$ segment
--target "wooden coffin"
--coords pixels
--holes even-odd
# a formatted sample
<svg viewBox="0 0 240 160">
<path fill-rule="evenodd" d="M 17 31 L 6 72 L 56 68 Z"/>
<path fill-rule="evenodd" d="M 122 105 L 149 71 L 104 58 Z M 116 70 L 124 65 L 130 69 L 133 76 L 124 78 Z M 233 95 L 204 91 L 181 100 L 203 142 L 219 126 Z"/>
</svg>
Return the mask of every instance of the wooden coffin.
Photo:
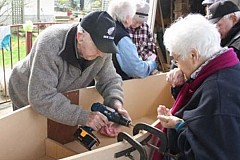
<svg viewBox="0 0 240 160">
<path fill-rule="evenodd" d="M 73 133 L 76 129 L 76 127 L 62 125 L 48 119 L 37 113 L 32 110 L 31 106 L 27 106 L 4 117 L 0 118 L 0 160 L 52 160 L 56 159 L 73 160 L 95 160 L 102 159 L 106 160 L 117 159 L 121 160 L 130 158 L 123 156 L 116 158 L 116 154 L 132 146 L 125 138 L 120 140 L 116 138 L 112 138 L 106 137 L 95 132 L 92 132 L 100 139 L 100 145 L 96 148 L 90 151 L 86 149 L 73 137 Z M 137 79 L 124 81 L 125 108 L 127 109 L 133 121 L 133 124 L 144 123 L 154 125 L 157 123 L 157 117 L 156 109 L 160 103 L 170 107 L 172 104 L 173 100 L 170 94 L 170 88 L 166 81 L 166 74 L 160 74 L 141 79 Z M 87 88 L 71 91 L 65 94 L 68 98 L 72 100 L 72 103 L 79 104 L 85 107 L 86 110 L 90 110 L 91 103 L 102 102 L 103 100 L 94 87 L 90 88 Z M 130 136 L 135 141 L 140 142 L 147 137 L 148 132 L 140 132 L 133 137 L 133 128 L 122 127 L 122 132 Z M 141 155 L 138 151 L 133 151 L 130 155 L 136 159 L 140 159 Z M 150 149 L 146 149 L 147 153 L 151 151 Z"/>
</svg>

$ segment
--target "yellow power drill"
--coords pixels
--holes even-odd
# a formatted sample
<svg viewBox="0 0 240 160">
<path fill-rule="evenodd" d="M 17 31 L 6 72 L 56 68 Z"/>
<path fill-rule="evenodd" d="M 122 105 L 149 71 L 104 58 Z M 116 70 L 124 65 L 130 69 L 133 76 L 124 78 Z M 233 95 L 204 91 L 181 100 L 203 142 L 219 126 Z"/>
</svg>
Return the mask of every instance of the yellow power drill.
<svg viewBox="0 0 240 160">
<path fill-rule="evenodd" d="M 118 113 L 115 109 L 111 108 L 100 103 L 94 103 L 91 107 L 91 111 L 95 112 L 97 111 L 103 114 L 107 117 L 109 121 L 128 127 L 132 126 L 131 121 L 122 115 Z M 75 133 L 74 132 L 74 137 L 76 137 L 79 142 L 89 150 L 91 150 L 95 147 L 99 145 L 100 143 L 99 139 L 91 132 L 95 131 L 90 127 L 86 126 L 79 126 L 79 127 Z"/>
</svg>

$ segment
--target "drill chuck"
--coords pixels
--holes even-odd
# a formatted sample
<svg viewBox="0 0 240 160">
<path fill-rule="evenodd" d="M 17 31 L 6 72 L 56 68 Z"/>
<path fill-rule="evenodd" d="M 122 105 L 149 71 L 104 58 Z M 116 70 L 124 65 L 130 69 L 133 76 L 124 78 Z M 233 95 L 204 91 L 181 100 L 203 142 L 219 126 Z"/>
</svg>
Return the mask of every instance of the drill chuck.
<svg viewBox="0 0 240 160">
<path fill-rule="evenodd" d="M 100 103 L 94 103 L 91 108 L 92 111 L 97 111 L 105 115 L 108 119 L 108 120 L 116 123 L 120 125 L 122 125 L 128 127 L 130 126 L 131 121 L 117 112 L 115 109 L 108 107 Z"/>
</svg>

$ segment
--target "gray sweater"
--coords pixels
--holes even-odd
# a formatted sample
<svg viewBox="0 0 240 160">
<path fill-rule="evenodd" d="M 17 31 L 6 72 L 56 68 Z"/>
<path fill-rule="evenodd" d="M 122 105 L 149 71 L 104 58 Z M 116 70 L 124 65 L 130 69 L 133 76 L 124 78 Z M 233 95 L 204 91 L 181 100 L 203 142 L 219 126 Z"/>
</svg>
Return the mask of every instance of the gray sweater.
<svg viewBox="0 0 240 160">
<path fill-rule="evenodd" d="M 34 110 L 47 117 L 57 122 L 69 125 L 85 125 L 89 111 L 83 110 L 81 106 L 71 104 L 70 100 L 61 93 L 72 90 L 87 87 L 94 78 L 97 91 L 103 96 L 105 105 L 112 106 L 114 101 L 118 100 L 123 103 L 123 98 L 122 81 L 121 77 L 117 74 L 112 62 L 112 54 L 107 54 L 103 57 L 99 57 L 89 66 L 83 71 L 82 71 L 80 66 L 76 57 L 76 40 L 77 24 L 59 24 L 57 25 L 51 26 L 40 33 L 35 42 L 30 53 L 26 58 L 19 62 L 17 64 L 12 71 L 9 82 L 9 91 L 10 97 L 14 105 L 18 108 L 20 108 L 30 104 Z"/>
</svg>

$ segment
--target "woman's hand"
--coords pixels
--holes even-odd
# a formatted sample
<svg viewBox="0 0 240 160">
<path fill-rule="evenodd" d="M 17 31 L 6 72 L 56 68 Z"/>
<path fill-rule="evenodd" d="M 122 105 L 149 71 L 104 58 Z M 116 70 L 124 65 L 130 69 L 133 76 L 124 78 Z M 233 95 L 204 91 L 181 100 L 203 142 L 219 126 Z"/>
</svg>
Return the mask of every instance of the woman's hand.
<svg viewBox="0 0 240 160">
<path fill-rule="evenodd" d="M 180 86 L 184 84 L 186 80 L 185 79 L 184 73 L 178 68 L 175 68 L 171 70 L 167 73 L 166 78 L 166 80 L 170 83 L 172 87 Z"/>
<path fill-rule="evenodd" d="M 169 109 L 167 108 L 163 105 L 159 105 L 159 107 L 157 109 L 158 116 L 157 117 L 160 121 L 161 125 L 166 128 L 175 128 L 176 124 L 180 121 L 181 121 L 183 120 L 177 117 L 172 115 Z"/>
</svg>

